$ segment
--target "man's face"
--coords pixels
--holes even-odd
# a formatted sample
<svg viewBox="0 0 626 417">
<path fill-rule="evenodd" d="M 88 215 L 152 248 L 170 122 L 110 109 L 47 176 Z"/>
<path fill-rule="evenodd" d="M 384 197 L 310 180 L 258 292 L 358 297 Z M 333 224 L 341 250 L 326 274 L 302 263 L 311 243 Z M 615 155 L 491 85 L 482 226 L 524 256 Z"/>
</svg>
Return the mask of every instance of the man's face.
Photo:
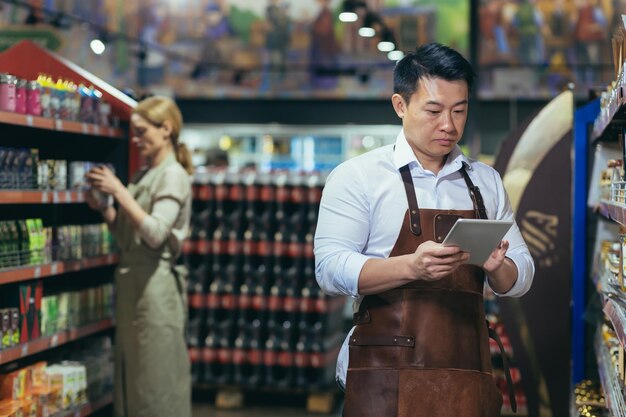
<svg viewBox="0 0 626 417">
<path fill-rule="evenodd" d="M 423 78 L 419 82 L 417 91 L 412 95 L 408 104 L 399 94 L 394 94 L 392 101 L 397 114 L 402 120 L 404 134 L 419 161 L 423 164 L 430 162 L 438 162 L 442 163 L 445 156 L 452 151 L 462 136 L 467 118 L 469 94 L 466 80 L 450 81 L 439 78 Z"/>
</svg>

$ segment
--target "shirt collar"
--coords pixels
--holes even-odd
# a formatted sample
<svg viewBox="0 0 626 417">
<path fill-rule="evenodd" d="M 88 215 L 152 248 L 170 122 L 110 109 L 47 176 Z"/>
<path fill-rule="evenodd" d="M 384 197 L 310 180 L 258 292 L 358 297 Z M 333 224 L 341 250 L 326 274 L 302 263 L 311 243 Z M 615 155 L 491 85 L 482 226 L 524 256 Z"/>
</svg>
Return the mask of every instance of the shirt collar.
<svg viewBox="0 0 626 417">
<path fill-rule="evenodd" d="M 417 167 L 418 172 L 424 173 L 425 171 L 421 164 L 417 159 L 404 134 L 403 130 L 401 130 L 398 135 L 394 147 L 394 164 L 396 169 L 400 169 L 402 166 L 410 164 L 410 168 Z M 459 170 L 464 163 L 468 169 L 471 170 L 470 160 L 463 154 L 458 144 L 449 154 L 445 164 L 439 174 L 440 177 Z"/>
</svg>

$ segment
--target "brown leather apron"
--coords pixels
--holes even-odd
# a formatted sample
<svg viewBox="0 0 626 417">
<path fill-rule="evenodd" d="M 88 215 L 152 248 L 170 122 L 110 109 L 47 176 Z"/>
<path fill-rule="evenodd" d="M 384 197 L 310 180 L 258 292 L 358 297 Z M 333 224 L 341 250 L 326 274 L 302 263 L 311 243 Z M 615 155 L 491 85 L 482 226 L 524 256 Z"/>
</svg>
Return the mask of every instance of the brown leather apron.
<svg viewBox="0 0 626 417">
<path fill-rule="evenodd" d="M 502 397 L 493 380 L 488 339 L 489 331 L 485 318 L 483 303 L 484 273 L 480 267 L 464 264 L 450 275 L 434 282 L 418 280 L 404 286 L 378 294 L 365 296 L 354 318 L 356 327 L 349 341 L 349 363 L 346 385 L 345 417 L 487 417 L 500 416 Z M 432 240 L 440 243 L 458 218 L 486 218 L 485 208 L 478 188 L 473 185 L 463 166 L 460 171 L 467 184 L 475 210 L 445 210 L 419 209 L 409 168 L 404 166 L 401 171 L 409 204 L 399 236 L 389 256 L 397 256 L 413 253 L 421 243 Z"/>
</svg>

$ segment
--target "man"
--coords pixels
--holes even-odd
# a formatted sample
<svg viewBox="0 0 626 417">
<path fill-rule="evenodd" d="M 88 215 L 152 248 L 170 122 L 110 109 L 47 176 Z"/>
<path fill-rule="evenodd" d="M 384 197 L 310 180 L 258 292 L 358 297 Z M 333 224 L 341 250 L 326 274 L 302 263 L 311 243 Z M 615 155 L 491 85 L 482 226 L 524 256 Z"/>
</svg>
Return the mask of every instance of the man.
<svg viewBox="0 0 626 417">
<path fill-rule="evenodd" d="M 513 220 L 514 216 L 500 177 L 492 168 L 464 156 L 457 145 L 462 136 L 467 118 L 469 93 L 474 81 L 472 66 L 457 52 L 434 42 L 418 48 L 398 62 L 394 71 L 393 108 L 404 126 L 393 145 L 385 146 L 345 162 L 336 168 L 328 178 L 322 197 L 315 239 L 316 277 L 322 289 L 329 294 L 345 294 L 356 298 L 355 326 L 342 347 L 337 366 L 337 381 L 346 391 L 345 417 L 366 416 L 490 417 L 500 415 L 502 397 L 492 380 L 487 327 L 484 315 L 482 294 L 485 276 L 489 286 L 499 295 L 519 297 L 528 291 L 534 274 L 533 262 L 517 226 L 513 225 L 499 246 L 481 267 L 465 264 L 470 256 L 456 247 L 444 247 L 439 243 L 459 217 Z"/>
</svg>

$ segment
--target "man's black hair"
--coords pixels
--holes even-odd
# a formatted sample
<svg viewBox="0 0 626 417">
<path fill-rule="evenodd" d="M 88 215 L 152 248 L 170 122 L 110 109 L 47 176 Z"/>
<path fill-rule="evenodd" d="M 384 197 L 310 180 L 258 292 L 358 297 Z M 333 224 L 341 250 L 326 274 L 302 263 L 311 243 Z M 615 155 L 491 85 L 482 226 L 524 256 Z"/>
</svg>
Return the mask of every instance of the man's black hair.
<svg viewBox="0 0 626 417">
<path fill-rule="evenodd" d="M 476 76 L 470 63 L 457 51 L 449 47 L 434 42 L 417 47 L 414 51 L 407 54 L 397 63 L 394 72 L 394 93 L 400 94 L 408 105 L 412 95 L 417 91 L 419 80 L 426 78 L 438 78 L 450 81 L 457 81 L 462 80 L 467 81 L 468 91 L 471 91 Z"/>
</svg>

